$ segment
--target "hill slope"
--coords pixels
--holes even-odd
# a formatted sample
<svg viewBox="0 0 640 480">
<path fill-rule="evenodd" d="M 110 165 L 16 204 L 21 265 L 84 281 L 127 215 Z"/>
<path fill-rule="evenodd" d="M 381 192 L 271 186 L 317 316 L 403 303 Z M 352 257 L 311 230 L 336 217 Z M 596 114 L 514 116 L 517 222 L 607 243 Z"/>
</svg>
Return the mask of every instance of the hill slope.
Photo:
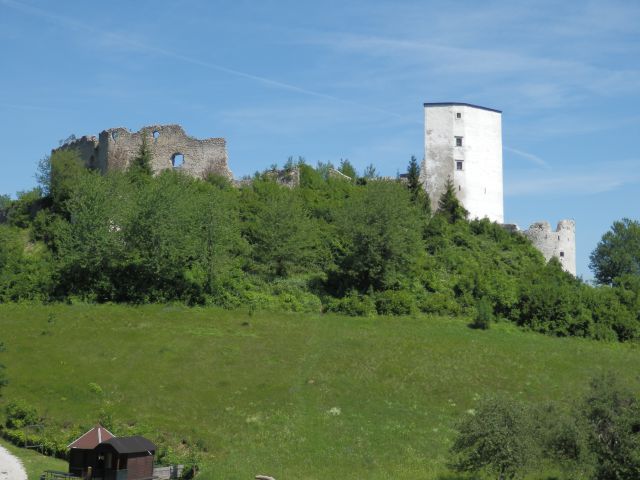
<svg viewBox="0 0 640 480">
<path fill-rule="evenodd" d="M 468 329 L 465 320 L 433 317 L 355 318 L 330 315 L 254 314 L 213 309 L 164 306 L 38 306 L 0 305 L 0 333 L 8 349 L 0 358 L 5 363 L 11 382 L 4 392 L 5 402 L 19 398 L 37 407 L 56 431 L 72 435 L 69 425 L 89 425 L 97 420 L 101 410 L 113 415 L 115 433 L 123 435 L 135 429 L 179 452 L 187 446 L 199 452 L 204 478 L 247 479 L 260 472 L 283 478 L 435 478 L 446 472 L 444 464 L 453 424 L 487 392 L 506 392 L 530 402 L 557 400 L 583 392 L 591 375 L 613 369 L 637 389 L 633 373 L 640 370 L 640 351 L 628 345 L 549 337 L 520 331 L 506 323 L 485 332 Z"/>
</svg>

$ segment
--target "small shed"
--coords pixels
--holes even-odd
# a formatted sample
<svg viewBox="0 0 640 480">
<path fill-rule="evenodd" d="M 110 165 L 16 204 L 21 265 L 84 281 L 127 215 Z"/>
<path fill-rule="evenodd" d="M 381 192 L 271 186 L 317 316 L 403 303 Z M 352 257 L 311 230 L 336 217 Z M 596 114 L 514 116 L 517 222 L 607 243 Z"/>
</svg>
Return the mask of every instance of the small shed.
<svg viewBox="0 0 640 480">
<path fill-rule="evenodd" d="M 97 463 L 94 476 L 101 476 L 106 480 L 151 480 L 153 476 L 153 463 L 156 447 L 151 441 L 141 436 L 133 436 L 131 437 L 115 437 L 101 443 L 95 449 L 97 456 Z"/>
<path fill-rule="evenodd" d="M 77 475 L 84 478 L 88 475 L 88 466 L 95 466 L 97 459 L 95 448 L 101 443 L 115 437 L 112 433 L 98 423 L 97 425 L 85 433 L 66 447 L 70 449 L 69 462 L 69 473 Z"/>
<path fill-rule="evenodd" d="M 69 461 L 69 473 L 85 479 L 98 480 L 151 480 L 154 476 L 154 458 L 156 447 L 151 441 L 141 436 L 123 437 L 116 437 L 101 425 L 97 425 L 77 439 L 68 446 L 70 450 Z"/>
</svg>

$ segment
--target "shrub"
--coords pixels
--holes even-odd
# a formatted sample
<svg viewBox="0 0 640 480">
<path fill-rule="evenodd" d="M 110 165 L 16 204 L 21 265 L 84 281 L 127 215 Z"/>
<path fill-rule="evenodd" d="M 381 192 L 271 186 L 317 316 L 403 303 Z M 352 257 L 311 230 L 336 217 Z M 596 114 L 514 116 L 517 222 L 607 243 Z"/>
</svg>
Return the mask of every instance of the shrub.
<svg viewBox="0 0 640 480">
<path fill-rule="evenodd" d="M 371 316 L 376 314 L 376 306 L 372 297 L 368 295 L 359 295 L 356 291 L 352 291 L 342 298 L 328 298 L 326 305 L 326 311 L 340 313 L 352 316 Z"/>
<path fill-rule="evenodd" d="M 35 407 L 29 405 L 25 402 L 21 400 L 16 400 L 8 403 L 5 410 L 6 412 L 6 424 L 7 428 L 16 429 L 22 428 L 25 426 L 36 424 L 39 422 L 40 418 Z"/>
<path fill-rule="evenodd" d="M 506 398 L 488 397 L 481 401 L 475 413 L 464 418 L 457 426 L 457 435 L 451 448 L 452 457 L 450 465 L 455 471 L 473 473 L 485 472 L 497 476 L 501 479 L 510 479 L 522 476 L 533 464 L 537 458 L 536 452 L 537 447 L 532 434 L 533 430 L 529 418 L 529 413 L 524 405 Z"/>
<path fill-rule="evenodd" d="M 476 311 L 474 320 L 471 325 L 474 328 L 479 329 L 486 330 L 490 328 L 490 324 L 494 321 L 494 317 L 493 308 L 490 300 L 486 297 L 482 297 L 477 301 L 476 306 Z"/>
<path fill-rule="evenodd" d="M 593 379 L 590 385 L 590 389 L 584 399 L 580 413 L 584 418 L 587 424 L 589 443 L 596 460 L 596 474 L 594 478 L 598 480 L 614 479 L 619 480 L 637 480 L 640 476 L 640 400 L 629 390 L 612 374 L 607 374 Z"/>
<path fill-rule="evenodd" d="M 393 291 L 395 290 L 389 290 L 380 292 L 375 295 L 375 303 L 378 314 L 385 315 L 410 315 L 416 313 L 417 309 L 415 297 L 412 293 L 405 290 Z"/>
</svg>

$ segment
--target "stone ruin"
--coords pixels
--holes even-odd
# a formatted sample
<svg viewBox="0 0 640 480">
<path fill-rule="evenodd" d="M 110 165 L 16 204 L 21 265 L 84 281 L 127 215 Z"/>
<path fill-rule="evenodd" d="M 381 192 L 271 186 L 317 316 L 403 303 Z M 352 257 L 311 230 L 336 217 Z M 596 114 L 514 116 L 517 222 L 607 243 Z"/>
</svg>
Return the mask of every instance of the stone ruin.
<svg viewBox="0 0 640 480">
<path fill-rule="evenodd" d="M 561 220 L 558 224 L 556 230 L 552 230 L 550 225 L 547 221 L 533 223 L 527 230 L 522 232 L 543 255 L 547 261 L 554 257 L 558 259 L 564 270 L 576 276 L 576 242 L 575 229 L 576 225 L 574 220 Z"/>
<path fill-rule="evenodd" d="M 152 154 L 152 168 L 155 173 L 169 169 L 177 169 L 195 177 L 203 178 L 210 174 L 216 174 L 232 180 L 233 176 L 228 166 L 228 159 L 226 149 L 226 142 L 224 138 L 209 138 L 200 140 L 187 135 L 180 125 L 155 125 L 144 127 L 137 132 L 132 132 L 124 128 L 112 128 L 101 132 L 98 137 L 92 136 L 85 136 L 65 144 L 52 151 L 75 149 L 86 167 L 98 170 L 104 173 L 111 170 L 122 170 L 127 169 L 140 150 L 144 137 Z"/>
<path fill-rule="evenodd" d="M 576 225 L 574 220 L 560 220 L 556 229 L 552 230 L 551 226 L 548 222 L 544 221 L 537 222 L 533 224 L 526 230 L 522 230 L 515 224 L 502 224 L 503 228 L 511 232 L 522 234 L 530 240 L 534 247 L 542 253 L 547 262 L 552 258 L 557 258 L 564 270 L 576 276 L 576 236 L 575 229 Z"/>
</svg>

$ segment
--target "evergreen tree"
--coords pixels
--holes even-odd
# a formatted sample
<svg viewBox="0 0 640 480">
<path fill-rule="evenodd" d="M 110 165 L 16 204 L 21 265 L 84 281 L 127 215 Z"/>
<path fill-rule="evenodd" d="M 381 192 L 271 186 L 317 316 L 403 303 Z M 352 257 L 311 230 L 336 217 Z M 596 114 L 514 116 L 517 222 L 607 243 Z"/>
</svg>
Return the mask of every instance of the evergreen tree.
<svg viewBox="0 0 640 480">
<path fill-rule="evenodd" d="M 145 175 L 151 176 L 153 172 L 151 164 L 152 162 L 152 153 L 147 140 L 146 135 L 142 135 L 142 141 L 138 153 L 134 159 L 130 167 L 130 170 Z"/>
<path fill-rule="evenodd" d="M 408 187 L 415 199 L 421 187 L 419 180 L 420 172 L 420 167 L 415 156 L 411 156 L 411 159 L 407 169 L 407 175 Z"/>
<path fill-rule="evenodd" d="M 456 196 L 453 181 L 448 177 L 446 184 L 446 188 L 439 201 L 438 208 L 438 213 L 446 218 L 449 223 L 455 223 L 460 220 L 467 219 L 468 215 L 468 211 L 464 208 Z"/>
<path fill-rule="evenodd" d="M 430 199 L 427 193 L 420 183 L 419 176 L 420 178 L 420 167 L 415 156 L 412 156 L 407 169 L 407 186 L 411 194 L 414 203 L 419 207 L 421 211 L 429 217 L 431 214 L 431 204 Z"/>
</svg>

